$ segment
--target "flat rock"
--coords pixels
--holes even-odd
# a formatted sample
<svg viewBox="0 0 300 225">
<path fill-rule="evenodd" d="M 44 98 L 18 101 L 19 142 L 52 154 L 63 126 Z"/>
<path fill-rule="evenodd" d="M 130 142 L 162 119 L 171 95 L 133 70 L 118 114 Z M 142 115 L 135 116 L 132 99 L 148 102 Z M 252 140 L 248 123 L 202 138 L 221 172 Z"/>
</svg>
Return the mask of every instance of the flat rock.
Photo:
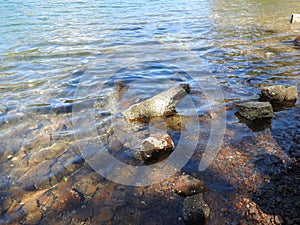
<svg viewBox="0 0 300 225">
<path fill-rule="evenodd" d="M 236 105 L 239 113 L 242 116 L 250 120 L 253 120 L 261 118 L 270 118 L 274 116 L 274 114 L 272 106 L 269 102 L 258 102 L 250 101 L 248 102 L 240 103 Z"/>
<path fill-rule="evenodd" d="M 145 161 L 148 159 L 153 158 L 155 155 L 166 152 L 166 151 L 170 151 L 174 150 L 174 144 L 171 138 L 167 133 L 163 132 L 159 132 L 159 133 L 152 134 L 147 138 L 143 140 L 141 145 L 140 148 L 136 154 L 136 158 L 141 159 L 139 160 Z"/>
<path fill-rule="evenodd" d="M 207 204 L 204 200 L 202 194 L 196 194 L 198 195 L 189 196 L 185 198 L 183 205 L 183 217 L 185 221 L 189 224 L 195 224 L 200 225 L 205 224 L 205 220 L 209 217 L 210 211 L 210 209 Z"/>
<path fill-rule="evenodd" d="M 203 193 L 208 190 L 204 182 L 196 178 L 189 175 L 183 174 L 185 175 L 180 175 L 179 177 L 175 178 L 175 180 L 173 183 L 173 188 L 174 192 L 178 194 L 178 195 L 187 196 L 195 195 L 201 193 Z"/>
</svg>

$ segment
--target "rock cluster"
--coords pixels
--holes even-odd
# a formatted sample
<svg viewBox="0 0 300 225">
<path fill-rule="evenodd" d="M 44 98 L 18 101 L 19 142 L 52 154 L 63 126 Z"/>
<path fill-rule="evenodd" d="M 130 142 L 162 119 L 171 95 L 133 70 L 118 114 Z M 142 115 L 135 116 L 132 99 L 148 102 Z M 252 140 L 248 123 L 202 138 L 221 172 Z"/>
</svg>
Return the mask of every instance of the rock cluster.
<svg viewBox="0 0 300 225">
<path fill-rule="evenodd" d="M 272 85 L 274 86 L 269 86 L 261 88 L 261 100 L 265 100 L 260 102 L 258 101 L 250 101 L 236 104 L 238 111 L 239 114 L 244 117 L 250 120 L 254 120 L 264 118 L 270 118 L 274 116 L 273 107 L 270 103 L 277 103 L 290 102 L 294 103 L 297 100 L 298 96 L 298 91 L 296 86 L 284 87 L 286 86 L 280 85 Z"/>
<path fill-rule="evenodd" d="M 280 85 L 272 85 L 274 86 L 270 86 L 262 88 L 261 91 L 262 98 L 272 102 L 295 101 L 296 101 L 298 97 L 298 91 L 296 86 L 284 87 L 286 86 Z"/>
<path fill-rule="evenodd" d="M 189 175 L 183 174 L 176 178 L 173 184 L 173 188 L 174 192 L 181 196 L 185 197 L 182 210 L 182 215 L 187 225 L 188 224 L 196 224 L 200 225 L 205 223 L 205 220 L 209 217 L 210 209 L 208 205 L 203 198 L 203 193 L 207 191 L 207 188 L 203 181 Z"/>
</svg>

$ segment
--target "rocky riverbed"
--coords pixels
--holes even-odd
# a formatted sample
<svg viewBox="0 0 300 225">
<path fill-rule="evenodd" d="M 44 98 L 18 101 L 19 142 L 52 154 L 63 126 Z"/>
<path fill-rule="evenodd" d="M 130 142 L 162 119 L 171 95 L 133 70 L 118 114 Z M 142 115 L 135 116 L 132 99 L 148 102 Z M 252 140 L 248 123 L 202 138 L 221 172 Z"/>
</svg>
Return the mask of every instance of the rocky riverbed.
<svg viewBox="0 0 300 225">
<path fill-rule="evenodd" d="M 203 172 L 196 171 L 197 166 L 203 154 L 204 141 L 209 133 L 201 133 L 202 138 L 194 155 L 182 170 L 161 183 L 143 187 L 131 187 L 114 183 L 99 175 L 86 163 L 79 150 L 71 133 L 72 127 L 69 114 L 58 114 L 50 119 L 45 114 L 41 114 L 36 124 L 36 117 L 32 117 L 32 127 L 20 127 L 7 138 L 7 142 L 15 141 L 16 147 L 2 143 L 1 148 L 6 148 L 1 154 L 0 224 L 158 224 L 184 224 L 184 218 L 187 212 L 185 200 L 186 196 L 202 195 L 210 214 L 205 219 L 207 224 L 299 224 L 300 212 L 299 186 L 300 182 L 299 172 L 300 144 L 299 105 L 295 104 L 292 108 L 279 112 L 277 117 L 272 119 L 272 127 L 267 127 L 257 132 L 251 130 L 247 123 L 238 122 L 238 118 L 234 114 L 236 110 L 233 105 L 228 105 L 226 109 L 228 114 L 229 123 L 226 130 L 224 143 L 218 155 L 208 169 Z M 207 126 L 213 118 L 217 117 L 223 112 L 217 112 L 213 114 L 206 114 L 198 117 L 200 124 Z M 28 136 L 32 137 L 31 141 L 24 140 L 20 151 L 16 151 L 20 145 L 17 141 L 23 138 L 19 135 L 26 131 Z M 281 117 L 290 117 L 294 122 L 283 128 Z M 126 178 L 133 176 L 130 170 L 121 170 L 119 175 Z M 19 121 L 2 121 L 1 128 L 5 129 L 8 123 L 13 123 Z M 163 174 L 154 173 L 148 175 L 150 180 L 154 176 L 163 176 Z M 190 174 L 190 178 L 185 178 L 185 174 Z M 115 143 L 115 149 L 120 147 Z"/>
</svg>

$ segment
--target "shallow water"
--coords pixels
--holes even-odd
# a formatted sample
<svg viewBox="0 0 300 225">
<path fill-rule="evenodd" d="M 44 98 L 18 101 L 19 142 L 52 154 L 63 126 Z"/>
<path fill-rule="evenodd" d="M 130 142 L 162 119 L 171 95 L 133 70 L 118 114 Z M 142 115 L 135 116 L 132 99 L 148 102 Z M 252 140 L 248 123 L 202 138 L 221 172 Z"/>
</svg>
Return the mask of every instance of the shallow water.
<svg viewBox="0 0 300 225">
<path fill-rule="evenodd" d="M 196 153 L 183 170 L 196 173 L 216 192 L 236 191 L 234 183 L 230 183 L 230 174 L 219 174 L 214 169 L 198 172 L 199 161 L 215 125 L 206 115 L 216 118 L 225 118 L 224 107 L 227 111 L 226 124 L 220 124 L 221 130 L 227 128 L 223 147 L 236 148 L 251 156 L 242 142 L 254 149 L 257 154 L 264 153 L 258 143 L 261 134 L 264 144 L 274 145 L 278 155 L 289 161 L 288 151 L 295 141 L 299 124 L 299 104 L 279 110 L 271 121 L 255 124 L 244 121 L 235 115 L 234 102 L 258 98 L 259 88 L 269 84 L 299 85 L 300 63 L 300 50 L 293 46 L 292 41 L 300 31 L 300 25 L 289 23 L 291 14 L 299 12 L 300 8 L 298 1 L 219 0 L 209 1 L 141 1 L 137 0 L 121 1 L 39 1 L 35 0 L 23 1 L 1 1 L 0 12 L 0 189 L 2 203 L 7 195 L 11 196 L 12 188 L 20 186 L 25 192 L 30 191 L 59 189 L 64 181 L 68 181 L 71 188 L 84 176 L 84 168 L 90 165 L 96 170 L 98 165 L 93 163 L 95 141 L 106 148 L 111 142 L 111 123 L 119 138 L 125 142 L 126 133 L 134 131 L 119 124 L 120 112 L 130 105 L 181 83 L 190 83 L 193 92 L 177 108 L 183 118 L 196 116 L 200 118 L 200 127 L 186 122 L 191 129 L 185 134 L 191 147 Z M 180 205 L 180 200 L 171 200 L 172 204 L 161 213 L 151 209 L 151 205 L 139 206 L 135 216 L 136 221 L 128 224 L 151 224 L 153 214 L 159 215 L 159 219 L 165 219 L 162 224 L 183 224 L 179 211 L 170 208 Z M 53 216 L 53 208 L 64 213 L 62 217 L 70 220 L 69 208 L 49 207 L 42 210 L 43 214 L 38 222 L 46 225 Z M 177 129 L 153 124 L 149 127 L 150 132 L 166 130 L 174 137 L 176 144 L 181 143 Z M 107 220 L 115 224 L 122 224 L 122 217 L 129 214 L 135 207 L 136 200 L 132 200 L 122 213 Z M 0 208 L 0 221 L 10 221 L 14 212 L 20 212 L 19 208 L 10 206 Z M 118 159 L 128 160 L 127 150 L 136 144 L 128 145 Z M 92 217 L 96 217 L 96 210 L 108 204 L 101 198 Z M 75 208 L 81 207 L 88 201 L 83 196 Z M 157 195 L 152 202 L 154 208 L 161 200 Z M 118 82 L 127 88 L 116 92 Z M 128 194 L 136 195 L 137 190 L 129 187 Z M 104 187 L 110 186 L 100 178 L 97 188 L 103 182 Z M 114 201 L 110 210 L 119 211 Z M 192 133 L 197 135 L 195 148 Z M 24 215 L 18 222 L 27 223 Z M 94 136 L 96 140 L 85 140 Z M 217 223 L 212 219 L 211 224 Z"/>
</svg>

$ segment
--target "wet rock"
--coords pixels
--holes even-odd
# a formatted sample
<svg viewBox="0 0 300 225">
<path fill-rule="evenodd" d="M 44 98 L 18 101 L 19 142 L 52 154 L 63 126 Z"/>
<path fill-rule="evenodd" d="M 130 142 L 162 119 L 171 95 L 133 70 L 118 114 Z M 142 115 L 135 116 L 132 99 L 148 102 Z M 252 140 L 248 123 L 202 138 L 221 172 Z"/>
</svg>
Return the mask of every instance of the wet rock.
<svg viewBox="0 0 300 225">
<path fill-rule="evenodd" d="M 74 222 L 79 222 L 86 221 L 93 216 L 93 208 L 91 207 L 89 207 L 85 205 L 83 205 L 74 212 Z"/>
<path fill-rule="evenodd" d="M 1 196 L 2 194 L 0 193 L 0 215 L 8 209 L 13 202 L 11 196 L 7 195 L 5 195 Z"/>
<path fill-rule="evenodd" d="M 173 189 L 175 192 L 176 193 L 183 196 L 188 196 L 195 195 L 201 193 L 205 193 L 203 192 L 207 191 L 207 188 L 203 181 L 200 180 L 189 175 L 181 175 L 174 181 L 173 185 Z"/>
<path fill-rule="evenodd" d="M 29 213 L 37 210 L 38 205 L 36 200 L 32 200 L 34 201 L 27 202 L 22 208 L 27 215 Z"/>
<path fill-rule="evenodd" d="M 298 97 L 298 91 L 296 86 L 284 87 L 286 86 L 280 85 L 275 85 L 271 86 L 265 87 L 261 89 L 261 94 L 262 98 L 267 100 L 270 101 L 275 102 L 290 101 L 296 101 Z"/>
<path fill-rule="evenodd" d="M 123 144 L 118 140 L 116 136 L 111 136 L 109 139 L 108 145 L 108 149 L 113 152 L 118 152 L 123 148 Z"/>
<path fill-rule="evenodd" d="M 53 208 L 58 211 L 62 211 L 71 209 L 76 208 L 78 207 L 81 201 L 81 197 L 79 194 L 79 193 L 74 190 L 70 189 L 66 190 L 58 191 L 54 191 L 57 196 L 56 202 L 54 204 Z"/>
<path fill-rule="evenodd" d="M 183 217 L 187 224 L 195 224 L 200 225 L 204 224 L 206 219 L 208 218 L 210 213 L 210 209 L 207 204 L 204 200 L 202 194 L 198 194 L 198 195 L 189 196 L 185 198 L 183 205 Z"/>
<path fill-rule="evenodd" d="M 298 97 L 298 91 L 296 86 L 291 86 L 286 88 L 286 92 L 285 99 L 283 100 L 290 101 L 296 101 Z M 299 40 L 300 42 L 300 37 Z"/>
<path fill-rule="evenodd" d="M 26 216 L 25 224 L 32 225 L 39 224 L 39 220 L 40 222 L 42 215 L 42 211 L 41 213 L 38 209 L 37 211 L 33 211 L 28 213 Z"/>
<path fill-rule="evenodd" d="M 113 212 L 111 208 L 109 207 L 104 207 L 100 208 L 98 216 L 98 222 L 103 222 L 111 220 L 113 217 Z"/>
<path fill-rule="evenodd" d="M 300 46 L 300 35 L 296 37 L 294 41 L 294 45 L 296 46 Z"/>
<path fill-rule="evenodd" d="M 136 154 L 136 158 L 141 159 L 139 160 L 145 161 L 158 155 L 164 152 L 173 150 L 175 146 L 171 138 L 167 133 L 163 132 L 159 132 L 159 133 L 152 134 L 147 138 L 143 140 L 140 148 Z"/>
<path fill-rule="evenodd" d="M 274 114 L 272 106 L 269 102 L 257 102 L 251 101 L 249 102 L 239 103 L 236 105 L 238 109 L 239 114 L 244 117 L 250 120 L 253 120 L 261 118 L 270 118 L 274 116 Z"/>
<path fill-rule="evenodd" d="M 93 195 L 96 191 L 98 187 L 97 184 L 98 184 L 97 182 L 99 175 L 96 173 L 91 173 L 81 178 L 74 186 L 74 188 L 86 197 L 89 197 Z"/>
<path fill-rule="evenodd" d="M 286 88 L 282 85 L 272 85 L 274 86 L 263 87 L 261 90 L 262 97 L 266 99 L 271 101 L 282 102 L 284 100 L 286 93 Z"/>
<path fill-rule="evenodd" d="M 165 116 L 167 115 L 171 115 L 175 113 L 175 106 L 190 92 L 190 88 L 189 84 L 181 84 L 181 85 L 174 87 L 163 92 L 151 98 L 139 103 L 133 105 L 126 110 L 122 114 L 129 122 L 133 122 L 137 121 L 143 123 L 148 123 L 152 118 Z"/>
</svg>

